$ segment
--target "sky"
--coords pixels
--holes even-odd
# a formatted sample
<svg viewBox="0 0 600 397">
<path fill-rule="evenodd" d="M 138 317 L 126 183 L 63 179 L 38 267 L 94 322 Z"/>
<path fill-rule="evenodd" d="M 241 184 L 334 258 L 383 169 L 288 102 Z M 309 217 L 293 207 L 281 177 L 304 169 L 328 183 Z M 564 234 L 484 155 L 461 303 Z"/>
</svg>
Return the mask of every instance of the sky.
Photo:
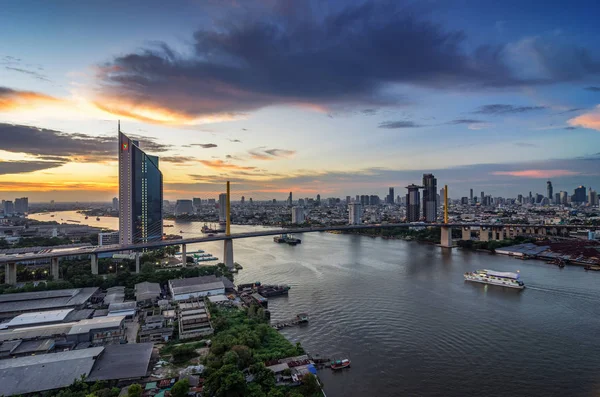
<svg viewBox="0 0 600 397">
<path fill-rule="evenodd" d="M 390 186 L 403 195 L 408 184 L 421 182 L 423 172 L 436 175 L 439 189 L 447 183 L 450 197 L 468 196 L 469 188 L 495 196 L 515 197 L 519 194 L 545 193 L 547 179 L 552 181 L 555 193 L 582 185 L 600 188 L 600 38 L 599 5 L 596 1 L 490 1 L 486 0 L 370 1 L 216 0 L 142 1 L 25 1 L 3 2 L 0 26 L 0 199 L 28 196 L 31 201 L 107 201 L 118 194 L 117 119 L 124 133 L 139 140 L 144 151 L 161 157 L 165 199 L 217 196 L 231 180 L 233 198 L 284 199 L 291 190 L 296 197 L 342 197 L 359 194 L 386 194 Z"/>
</svg>

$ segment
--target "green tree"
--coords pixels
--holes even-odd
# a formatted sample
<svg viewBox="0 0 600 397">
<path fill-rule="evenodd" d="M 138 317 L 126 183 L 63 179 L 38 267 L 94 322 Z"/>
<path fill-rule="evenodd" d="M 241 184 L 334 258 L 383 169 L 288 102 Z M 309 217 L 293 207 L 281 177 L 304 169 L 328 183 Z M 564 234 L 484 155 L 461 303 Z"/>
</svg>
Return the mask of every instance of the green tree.
<svg viewBox="0 0 600 397">
<path fill-rule="evenodd" d="M 186 379 L 182 379 L 176 382 L 172 388 L 171 391 L 171 396 L 174 397 L 186 397 L 189 391 L 189 381 L 186 377 Z"/>
<path fill-rule="evenodd" d="M 143 390 L 141 385 L 139 384 L 133 384 L 129 386 L 128 391 L 128 397 L 141 397 Z"/>
<path fill-rule="evenodd" d="M 273 389 L 268 393 L 267 397 L 285 397 L 284 393 L 281 390 L 277 389 Z"/>
<path fill-rule="evenodd" d="M 315 375 L 310 373 L 305 375 L 302 379 L 302 385 L 300 388 L 301 393 L 305 396 L 310 396 L 320 392 L 321 388 L 320 387 L 317 379 Z"/>
</svg>

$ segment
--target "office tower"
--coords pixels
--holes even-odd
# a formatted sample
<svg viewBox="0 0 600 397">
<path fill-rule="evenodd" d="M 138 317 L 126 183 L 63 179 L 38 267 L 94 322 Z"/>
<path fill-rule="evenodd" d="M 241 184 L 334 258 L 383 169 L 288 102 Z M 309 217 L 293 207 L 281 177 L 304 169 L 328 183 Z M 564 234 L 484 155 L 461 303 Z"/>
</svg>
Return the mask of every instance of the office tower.
<svg viewBox="0 0 600 397">
<path fill-rule="evenodd" d="M 118 132 L 119 138 L 119 220 L 120 244 L 124 245 L 148 242 L 162 239 L 163 233 L 163 177 L 159 167 L 159 158 L 147 154 L 139 148 L 139 141 L 132 140 L 120 131 L 120 125 Z"/>
<path fill-rule="evenodd" d="M 379 205 L 381 202 L 380 197 L 376 195 L 371 195 L 369 198 L 369 204 L 372 205 Z"/>
<path fill-rule="evenodd" d="M 219 194 L 219 222 L 222 223 L 226 222 L 226 201 L 227 197 L 226 193 L 223 193 Z"/>
<path fill-rule="evenodd" d="M 435 222 L 437 219 L 437 181 L 433 174 L 423 174 L 423 217 L 426 222 Z"/>
<path fill-rule="evenodd" d="M 9 216 L 13 214 L 14 212 L 14 205 L 12 201 L 4 201 L 4 199 L 2 203 L 3 205 L 3 211 L 5 216 Z"/>
<path fill-rule="evenodd" d="M 293 201 L 292 196 L 292 192 L 289 192 L 289 198 L 288 196 L 287 202 L 288 206 L 291 206 Z"/>
<path fill-rule="evenodd" d="M 473 190 L 471 187 L 470 192 L 470 202 L 473 202 Z"/>
<path fill-rule="evenodd" d="M 590 206 L 594 206 L 597 205 L 598 200 L 598 196 L 597 192 L 590 188 L 588 194 L 588 203 Z"/>
<path fill-rule="evenodd" d="M 541 204 L 544 197 L 543 195 L 539 194 L 536 193 L 535 199 L 535 203 L 537 204 Z"/>
<path fill-rule="evenodd" d="M 554 196 L 554 204 L 558 205 L 561 204 L 560 193 L 555 193 Z"/>
<path fill-rule="evenodd" d="M 276 204 L 276 199 L 272 199 L 272 204 Z"/>
<path fill-rule="evenodd" d="M 292 207 L 292 223 L 295 224 L 301 224 L 305 222 L 304 211 L 305 210 L 301 207 L 297 206 L 296 207 Z"/>
<path fill-rule="evenodd" d="M 300 206 L 304 206 L 305 204 L 305 200 L 301 198 L 298 201 L 298 205 Z"/>
<path fill-rule="evenodd" d="M 352 225 L 358 225 L 362 223 L 362 205 L 359 203 L 352 203 L 348 205 L 349 211 L 349 224 Z"/>
<path fill-rule="evenodd" d="M 16 198 L 14 204 L 14 211 L 19 214 L 23 214 L 28 213 L 28 197 L 24 197 L 20 198 Z"/>
<path fill-rule="evenodd" d="M 420 194 L 419 190 L 420 186 L 412 184 L 407 186 L 408 192 L 406 196 L 406 203 L 407 209 L 406 213 L 408 222 L 415 222 L 419 221 L 420 217 Z"/>
<path fill-rule="evenodd" d="M 552 183 L 551 181 L 547 181 L 547 195 L 546 197 L 551 201 L 553 198 L 553 188 Z"/>
<path fill-rule="evenodd" d="M 360 200 L 359 195 L 356 195 L 355 200 L 355 202 L 360 202 Z"/>
<path fill-rule="evenodd" d="M 394 204 L 394 189 L 393 187 L 389 187 L 389 191 L 388 195 L 386 199 L 386 203 L 389 204 Z"/>
<path fill-rule="evenodd" d="M 112 210 L 115 211 L 119 211 L 119 199 L 116 197 L 115 196 L 112 200 Z"/>
<path fill-rule="evenodd" d="M 320 205 L 321 198 L 320 194 L 317 194 L 316 201 L 318 206 L 319 205 Z"/>
<path fill-rule="evenodd" d="M 346 196 L 346 204 L 349 204 L 351 201 L 351 196 Z"/>
<path fill-rule="evenodd" d="M 521 194 L 519 194 L 517 200 L 521 205 L 523 202 L 523 195 Z"/>
<path fill-rule="evenodd" d="M 201 208 L 201 204 L 202 202 L 201 198 L 194 198 L 192 199 L 194 210 L 197 211 Z"/>
<path fill-rule="evenodd" d="M 208 205 L 216 206 L 216 201 L 213 197 L 212 199 L 208 199 L 207 202 Z"/>
<path fill-rule="evenodd" d="M 194 212 L 193 201 L 188 199 L 183 199 L 185 200 L 177 200 L 176 202 L 175 211 L 175 215 L 189 214 L 193 214 Z"/>
<path fill-rule="evenodd" d="M 242 196 L 241 199 L 241 205 L 244 206 L 245 204 L 245 196 Z"/>
<path fill-rule="evenodd" d="M 559 196 L 560 194 L 560 204 L 565 205 L 569 204 L 568 203 L 568 193 L 565 191 L 560 191 Z"/>
<path fill-rule="evenodd" d="M 468 205 L 469 201 L 469 198 L 467 197 L 462 197 L 461 200 L 461 204 L 464 205 Z"/>
<path fill-rule="evenodd" d="M 482 203 L 483 205 L 484 197 L 485 196 L 483 191 L 481 192 L 481 196 L 480 203 Z"/>
<path fill-rule="evenodd" d="M 574 190 L 574 194 L 572 198 L 572 202 L 579 203 L 584 203 L 587 201 L 587 197 L 586 190 L 585 186 L 580 186 L 575 189 Z"/>
</svg>

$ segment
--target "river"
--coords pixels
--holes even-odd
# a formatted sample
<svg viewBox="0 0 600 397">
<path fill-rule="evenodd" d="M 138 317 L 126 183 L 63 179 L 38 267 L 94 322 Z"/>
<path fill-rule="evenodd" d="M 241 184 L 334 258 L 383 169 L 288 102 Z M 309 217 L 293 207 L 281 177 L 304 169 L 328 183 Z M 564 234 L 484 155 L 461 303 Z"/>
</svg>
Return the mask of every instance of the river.
<svg viewBox="0 0 600 397">
<path fill-rule="evenodd" d="M 290 341 L 300 341 L 307 351 L 324 356 L 347 355 L 352 361 L 352 368 L 334 373 L 327 369 L 319 372 L 328 397 L 350 396 L 597 396 L 600 392 L 600 343 L 595 339 L 600 329 L 600 273 L 584 271 L 581 267 L 560 268 L 538 261 L 522 261 L 502 256 L 459 250 L 444 250 L 432 245 L 351 235 L 337 235 L 326 233 L 310 233 L 300 236 L 303 243 L 295 247 L 273 243 L 272 237 L 234 240 L 235 260 L 245 267 L 236 277 L 236 282 L 286 283 L 292 287 L 288 297 L 270 298 L 269 306 L 274 320 L 289 318 L 300 312 L 309 312 L 310 324 L 281 331 Z M 520 271 L 527 288 L 519 291 L 463 282 L 463 272 L 484 268 L 505 271 Z M 187 237 L 200 234 L 201 222 L 175 222 L 173 229 Z M 201 248 L 222 258 L 222 243 L 214 242 L 187 248 Z M 253 230 L 252 227 L 234 226 L 233 231 Z M 79 219 L 61 212 L 63 219 Z"/>
</svg>

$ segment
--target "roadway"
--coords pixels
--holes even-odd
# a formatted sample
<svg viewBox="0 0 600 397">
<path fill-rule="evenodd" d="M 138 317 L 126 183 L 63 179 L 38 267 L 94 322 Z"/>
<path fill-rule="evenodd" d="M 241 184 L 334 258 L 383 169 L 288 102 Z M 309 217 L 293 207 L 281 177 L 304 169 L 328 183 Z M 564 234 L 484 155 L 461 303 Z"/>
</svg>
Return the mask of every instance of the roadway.
<svg viewBox="0 0 600 397">
<path fill-rule="evenodd" d="M 582 228 L 595 230 L 600 228 L 595 226 L 569 225 L 535 225 L 513 224 L 483 223 L 451 223 L 447 224 L 437 223 L 387 223 L 385 224 L 351 225 L 325 226 L 297 228 L 262 230 L 253 232 L 237 233 L 227 236 L 223 234 L 211 236 L 186 238 L 173 240 L 164 240 L 132 245 L 119 245 L 65 248 L 54 249 L 49 246 L 37 253 L 16 254 L 10 255 L 0 255 L 0 264 L 46 259 L 61 257 L 91 255 L 124 251 L 140 251 L 146 249 L 156 249 L 174 245 L 193 244 L 216 241 L 230 240 L 286 234 L 291 234 L 315 232 L 336 231 L 404 227 L 440 227 L 445 226 L 455 228 L 469 227 L 500 228 L 542 228 L 577 229 Z"/>
</svg>

